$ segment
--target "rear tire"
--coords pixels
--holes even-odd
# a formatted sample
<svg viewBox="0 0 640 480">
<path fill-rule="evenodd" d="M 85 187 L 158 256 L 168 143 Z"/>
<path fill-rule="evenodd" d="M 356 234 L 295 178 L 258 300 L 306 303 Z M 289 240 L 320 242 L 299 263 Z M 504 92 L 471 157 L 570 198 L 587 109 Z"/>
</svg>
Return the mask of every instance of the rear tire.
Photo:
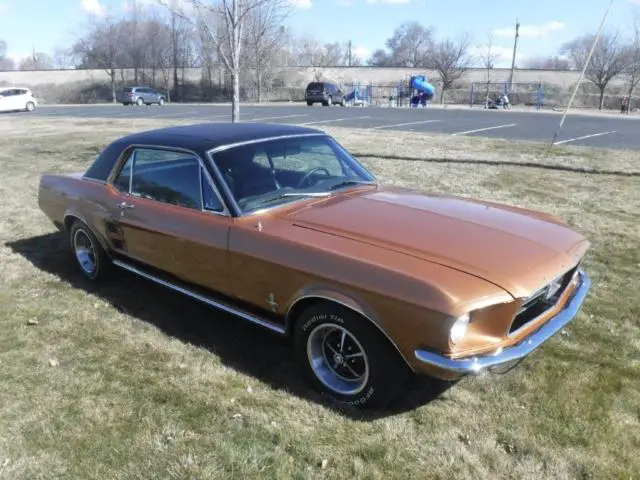
<svg viewBox="0 0 640 480">
<path fill-rule="evenodd" d="M 75 220 L 72 224 L 69 233 L 69 239 L 71 250 L 74 256 L 75 261 L 84 277 L 91 281 L 99 281 L 108 278 L 112 271 L 112 263 L 99 241 L 88 226 L 79 220 Z"/>
<path fill-rule="evenodd" d="M 27 112 L 31 112 L 35 110 L 35 104 L 32 102 L 30 101 L 26 103 L 25 109 Z"/>
<path fill-rule="evenodd" d="M 327 302 L 323 302 L 311 306 L 303 312 L 296 321 L 294 333 L 294 345 L 296 358 L 304 372 L 316 390 L 341 406 L 364 408 L 383 407 L 393 399 L 408 378 L 409 370 L 398 353 L 378 329 L 357 313 L 339 305 Z"/>
<path fill-rule="evenodd" d="M 138 106 L 142 106 L 144 103 L 144 101 L 140 98 L 138 98 L 136 102 L 137 107 Z"/>
<path fill-rule="evenodd" d="M 307 106 L 313 106 L 313 102 L 311 101 L 307 101 L 306 104 L 307 102 Z"/>
<path fill-rule="evenodd" d="M 159 107 L 160 106 L 163 106 L 165 104 L 165 100 L 162 98 L 160 98 L 158 102 Z"/>
</svg>

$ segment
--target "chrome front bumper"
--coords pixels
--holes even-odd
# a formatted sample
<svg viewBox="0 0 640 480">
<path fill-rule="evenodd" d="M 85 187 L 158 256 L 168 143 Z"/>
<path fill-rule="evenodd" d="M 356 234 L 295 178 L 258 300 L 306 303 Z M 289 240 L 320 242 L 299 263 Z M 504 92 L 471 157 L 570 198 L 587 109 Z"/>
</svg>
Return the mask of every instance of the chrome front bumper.
<svg viewBox="0 0 640 480">
<path fill-rule="evenodd" d="M 470 357 L 453 359 L 437 353 L 419 349 L 415 351 L 416 358 L 422 362 L 448 371 L 465 374 L 476 373 L 496 367 L 503 366 L 517 362 L 535 350 L 551 337 L 573 320 L 580 309 L 591 286 L 591 279 L 584 271 L 580 270 L 578 286 L 572 297 L 561 311 L 555 316 L 550 319 L 540 328 L 518 344 L 499 350 L 491 355 Z"/>
</svg>

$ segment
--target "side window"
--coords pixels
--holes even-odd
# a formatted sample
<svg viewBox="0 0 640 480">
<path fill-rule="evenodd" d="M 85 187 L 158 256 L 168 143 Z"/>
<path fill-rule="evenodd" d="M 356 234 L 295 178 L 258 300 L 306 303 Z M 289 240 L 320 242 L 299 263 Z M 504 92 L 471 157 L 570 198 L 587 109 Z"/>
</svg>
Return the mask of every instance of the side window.
<svg viewBox="0 0 640 480">
<path fill-rule="evenodd" d="M 174 205 L 200 210 L 202 206 L 200 179 L 200 165 L 196 157 L 187 153 L 156 149 L 137 149 L 134 153 L 132 187 L 131 191 L 132 195 Z"/>
<path fill-rule="evenodd" d="M 133 161 L 133 156 L 131 153 L 115 179 L 113 183 L 114 187 L 119 191 L 123 193 L 129 193 L 131 169 Z"/>
<path fill-rule="evenodd" d="M 202 184 L 203 206 L 205 210 L 217 212 L 223 212 L 224 209 L 220 199 L 214 190 L 206 174 L 201 168 L 201 180 Z"/>
</svg>

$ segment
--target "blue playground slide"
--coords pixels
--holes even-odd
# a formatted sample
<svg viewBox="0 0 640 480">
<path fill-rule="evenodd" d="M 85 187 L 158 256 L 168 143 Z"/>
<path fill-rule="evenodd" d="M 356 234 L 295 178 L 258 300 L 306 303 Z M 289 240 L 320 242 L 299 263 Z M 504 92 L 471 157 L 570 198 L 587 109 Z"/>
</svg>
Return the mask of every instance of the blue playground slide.
<svg viewBox="0 0 640 480">
<path fill-rule="evenodd" d="M 411 78 L 411 87 L 419 91 L 419 92 L 427 94 L 428 98 L 432 98 L 435 93 L 435 87 L 425 80 L 427 79 L 423 76 L 415 76 Z"/>
</svg>

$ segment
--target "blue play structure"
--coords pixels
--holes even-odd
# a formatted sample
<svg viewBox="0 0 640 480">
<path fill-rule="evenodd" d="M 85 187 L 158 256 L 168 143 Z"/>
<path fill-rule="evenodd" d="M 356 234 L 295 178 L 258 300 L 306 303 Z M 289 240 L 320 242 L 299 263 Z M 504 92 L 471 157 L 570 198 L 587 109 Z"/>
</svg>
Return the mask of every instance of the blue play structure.
<svg viewBox="0 0 640 480">
<path fill-rule="evenodd" d="M 368 106 L 389 106 L 398 107 L 403 106 L 416 107 L 419 105 L 426 106 L 427 102 L 433 98 L 435 94 L 435 86 L 429 83 L 424 75 L 415 75 L 400 81 L 396 86 L 389 85 L 385 86 L 377 86 L 370 83 L 366 84 L 353 83 L 344 85 L 344 90 L 348 92 L 345 97 L 346 102 L 351 105 Z"/>
<path fill-rule="evenodd" d="M 430 83 L 429 83 L 424 75 L 420 75 L 418 76 L 412 76 L 410 79 L 410 84 L 411 88 L 417 91 L 417 95 L 411 96 L 411 107 L 417 107 L 419 103 L 424 107 L 428 101 L 434 97 L 435 93 L 435 87 Z"/>
<path fill-rule="evenodd" d="M 353 91 L 346 95 L 346 101 L 354 105 L 361 105 L 370 104 L 372 99 L 372 85 L 368 85 L 363 88 L 359 85 L 353 86 Z"/>
</svg>

